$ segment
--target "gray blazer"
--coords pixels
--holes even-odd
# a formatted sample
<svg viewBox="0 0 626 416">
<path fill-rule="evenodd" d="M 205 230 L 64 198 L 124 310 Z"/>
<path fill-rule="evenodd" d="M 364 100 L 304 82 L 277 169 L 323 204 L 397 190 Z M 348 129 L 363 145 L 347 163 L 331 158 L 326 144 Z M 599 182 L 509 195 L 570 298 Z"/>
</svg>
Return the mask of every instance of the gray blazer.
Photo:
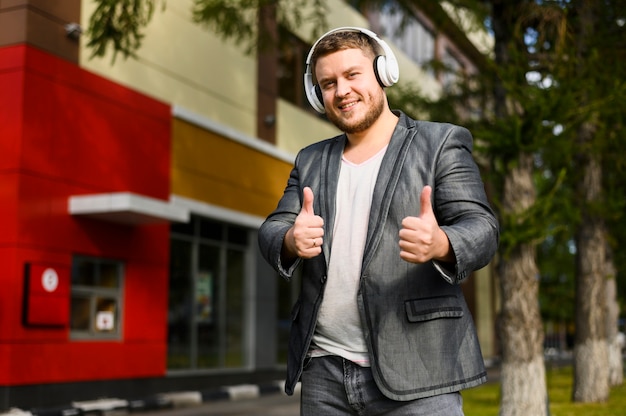
<svg viewBox="0 0 626 416">
<path fill-rule="evenodd" d="M 471 155 L 472 137 L 468 130 L 450 124 L 416 121 L 398 112 L 400 117 L 383 160 L 374 190 L 357 301 L 369 351 L 372 370 L 378 387 L 387 397 L 397 400 L 408 400 L 457 391 L 486 382 L 486 372 L 473 321 L 459 285 L 471 272 L 488 264 L 497 249 L 499 234 L 497 221 L 488 203 L 478 169 Z M 300 377 L 315 328 L 317 315 L 324 294 L 335 214 L 336 189 L 346 135 L 338 136 L 306 147 L 298 155 L 282 198 L 259 230 L 259 246 L 264 257 L 284 278 L 290 279 L 296 267 L 302 266 L 302 286 L 300 296 L 293 309 L 288 361 L 288 371 L 285 390 L 291 395 Z M 419 215 L 421 191 L 426 184 L 432 186 L 434 212 L 442 229 L 446 232 L 456 257 L 456 264 L 414 264 L 401 260 L 398 242 L 402 218 Z M 323 254 L 308 260 L 299 259 L 287 268 L 281 264 L 280 256 L 283 239 L 301 209 L 302 192 L 305 186 L 311 187 L 315 196 L 313 210 L 325 220 Z"/>
</svg>

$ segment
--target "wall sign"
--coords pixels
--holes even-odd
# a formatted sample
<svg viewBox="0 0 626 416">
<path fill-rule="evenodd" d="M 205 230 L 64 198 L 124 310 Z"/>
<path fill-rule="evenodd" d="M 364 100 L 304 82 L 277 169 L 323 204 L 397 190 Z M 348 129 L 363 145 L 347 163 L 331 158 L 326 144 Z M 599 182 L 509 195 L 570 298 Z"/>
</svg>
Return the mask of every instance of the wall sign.
<svg viewBox="0 0 626 416">
<path fill-rule="evenodd" d="M 41 278 L 43 288 L 48 292 L 52 293 L 57 289 L 59 281 L 58 275 L 55 269 L 51 268 L 48 268 L 43 271 Z"/>
<path fill-rule="evenodd" d="M 25 263 L 24 274 L 24 289 L 23 322 L 25 326 L 59 326 L 64 327 L 68 325 L 69 319 L 70 295 L 70 266 L 36 263 Z"/>
</svg>

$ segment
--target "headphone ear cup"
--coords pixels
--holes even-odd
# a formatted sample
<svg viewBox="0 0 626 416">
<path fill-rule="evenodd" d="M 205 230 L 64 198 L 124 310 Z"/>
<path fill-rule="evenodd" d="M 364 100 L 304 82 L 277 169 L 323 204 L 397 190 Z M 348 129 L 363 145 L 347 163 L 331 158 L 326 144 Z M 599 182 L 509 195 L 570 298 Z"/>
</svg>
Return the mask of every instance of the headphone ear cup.
<svg viewBox="0 0 626 416">
<path fill-rule="evenodd" d="M 323 108 L 323 95 L 320 87 L 318 83 L 314 87 L 315 96 Z"/>
<path fill-rule="evenodd" d="M 320 113 L 325 113 L 325 110 L 323 102 L 323 97 L 321 89 L 317 83 L 311 89 L 311 93 L 309 96 L 309 100 L 311 105 L 314 109 Z"/>
<path fill-rule="evenodd" d="M 382 87 L 387 87 L 392 86 L 394 82 L 390 80 L 387 72 L 387 65 L 385 56 L 380 55 L 375 58 L 374 63 L 374 71 L 377 79 L 379 83 Z"/>
</svg>

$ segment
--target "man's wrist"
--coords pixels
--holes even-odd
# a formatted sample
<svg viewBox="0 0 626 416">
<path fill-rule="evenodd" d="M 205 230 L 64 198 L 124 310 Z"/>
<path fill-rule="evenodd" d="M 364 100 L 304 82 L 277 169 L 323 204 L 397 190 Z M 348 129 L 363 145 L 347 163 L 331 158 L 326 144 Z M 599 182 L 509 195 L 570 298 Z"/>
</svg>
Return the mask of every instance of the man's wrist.
<svg viewBox="0 0 626 416">
<path fill-rule="evenodd" d="M 440 249 L 438 250 L 438 254 L 434 259 L 441 262 L 451 263 L 455 263 L 455 258 L 454 253 L 451 247 L 447 234 L 440 228 L 438 231 L 439 236 L 438 240 L 440 243 Z"/>
<path fill-rule="evenodd" d="M 295 245 L 293 241 L 293 227 L 291 227 L 284 236 L 281 251 L 281 262 L 285 265 L 291 265 L 297 258 L 297 252 L 295 248 Z"/>
</svg>

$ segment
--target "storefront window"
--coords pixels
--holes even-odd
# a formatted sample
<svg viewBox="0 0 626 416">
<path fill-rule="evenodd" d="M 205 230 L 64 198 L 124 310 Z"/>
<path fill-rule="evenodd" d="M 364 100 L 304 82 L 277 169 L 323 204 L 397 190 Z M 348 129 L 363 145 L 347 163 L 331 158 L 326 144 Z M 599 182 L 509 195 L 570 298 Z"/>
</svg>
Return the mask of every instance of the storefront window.
<svg viewBox="0 0 626 416">
<path fill-rule="evenodd" d="M 76 256 L 73 260 L 71 281 L 72 285 L 71 291 L 70 328 L 72 339 L 118 339 L 121 332 L 119 327 L 122 301 L 121 296 L 123 269 L 123 264 L 117 261 L 92 257 Z"/>
<path fill-rule="evenodd" d="M 246 258 L 249 248 L 248 229 L 198 217 L 194 217 L 189 225 L 173 225 L 171 237 L 171 258 L 168 333 L 168 366 L 169 370 L 196 369 L 239 368 L 246 365 L 245 352 L 245 316 Z"/>
</svg>

